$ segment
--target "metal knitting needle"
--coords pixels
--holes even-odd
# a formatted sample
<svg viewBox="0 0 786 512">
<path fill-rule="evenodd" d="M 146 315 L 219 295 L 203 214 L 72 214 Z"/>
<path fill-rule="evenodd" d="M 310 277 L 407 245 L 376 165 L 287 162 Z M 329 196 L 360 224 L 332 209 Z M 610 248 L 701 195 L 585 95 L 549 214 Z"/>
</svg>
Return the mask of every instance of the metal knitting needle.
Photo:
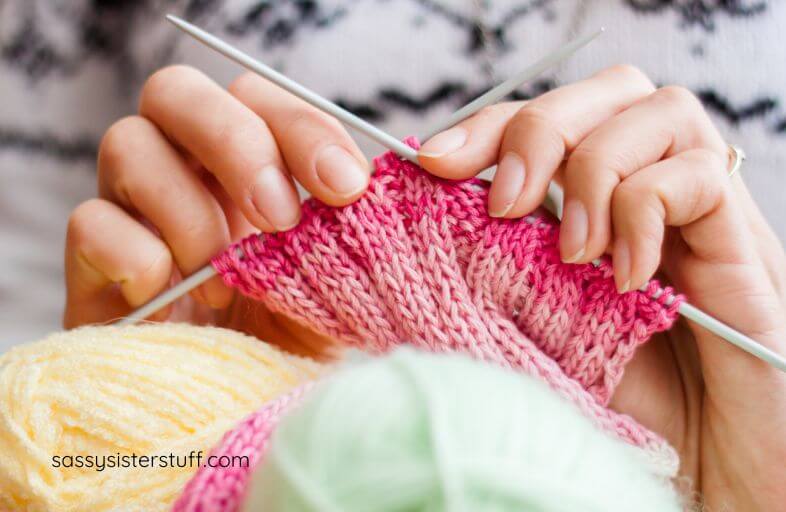
<svg viewBox="0 0 786 512">
<path fill-rule="evenodd" d="M 433 127 L 421 140 L 426 140 L 464 120 L 486 106 L 494 104 L 508 95 L 525 82 L 530 80 L 568 57 L 603 33 L 606 29 L 602 27 L 594 32 L 577 38 L 523 70 L 486 92 L 455 112 L 441 123 Z"/>
<path fill-rule="evenodd" d="M 400 156 L 417 164 L 417 151 L 374 126 L 269 67 L 207 32 L 173 15 L 168 15 L 167 19 L 177 27 L 201 42 L 252 71 L 264 77 L 319 109 L 333 116 L 391 150 Z M 467 118 L 488 104 L 494 103 L 508 94 L 523 82 L 533 79 L 542 72 L 568 57 L 587 44 L 601 33 L 603 29 L 570 42 L 481 96 L 452 115 L 449 123 L 454 124 Z M 207 265 L 117 322 L 118 325 L 132 324 L 142 320 L 170 304 L 216 275 L 216 271 L 211 265 Z"/>
<path fill-rule="evenodd" d="M 417 151 L 371 124 L 335 104 L 234 47 L 215 36 L 173 15 L 167 15 L 166 19 L 185 32 L 204 44 L 246 68 L 258 74 L 322 111 L 336 118 L 343 123 L 353 128 L 410 161 L 417 163 Z"/>
<path fill-rule="evenodd" d="M 786 372 L 786 358 L 687 302 L 683 301 L 677 308 L 679 314 L 701 326 L 723 339 L 754 356 L 766 362 L 781 371 Z M 503 97 L 509 93 L 511 89 L 503 94 L 493 94 L 496 90 L 508 86 L 509 79 L 472 102 L 475 107 L 475 111 L 462 117 L 456 114 L 466 109 L 466 107 L 457 112 L 450 118 L 450 122 L 443 123 L 435 134 L 451 127 L 460 122 L 482 108 L 492 104 L 498 99 Z M 550 186 L 546 199 L 551 199 L 544 202 L 543 206 L 556 217 L 560 218 L 558 211 L 558 202 L 553 196 L 553 191 Z M 597 267 L 602 263 L 599 258 L 592 261 L 593 265 Z M 643 292 L 647 290 L 644 284 L 639 290 Z M 667 302 L 669 306 L 674 299 L 670 298 Z M 652 299 L 657 299 L 659 295 L 655 295 Z M 595 35 L 601 34 L 602 28 Z M 493 166 L 485 170 L 495 168 Z"/>
<path fill-rule="evenodd" d="M 197 39 L 247 68 L 267 78 L 288 91 L 370 137 L 400 156 L 417 164 L 417 152 L 393 137 L 247 55 L 208 33 L 180 19 L 170 15 L 168 19 L 177 26 Z M 745 335 L 686 302 L 682 302 L 677 310 L 680 314 L 738 347 L 782 371 L 786 372 L 786 358 L 771 350 Z M 208 265 L 122 320 L 117 323 L 122 325 L 139 321 L 154 313 L 217 274 L 215 269 Z M 445 123 L 449 127 L 508 94 L 510 90 L 498 96 L 490 93 L 497 89 L 504 90 L 510 87 L 509 79 L 471 103 L 472 108 L 463 108 L 451 117 L 451 124 Z M 598 265 L 600 260 L 595 260 L 594 264 Z M 590 42 L 592 36 L 583 43 Z"/>
</svg>

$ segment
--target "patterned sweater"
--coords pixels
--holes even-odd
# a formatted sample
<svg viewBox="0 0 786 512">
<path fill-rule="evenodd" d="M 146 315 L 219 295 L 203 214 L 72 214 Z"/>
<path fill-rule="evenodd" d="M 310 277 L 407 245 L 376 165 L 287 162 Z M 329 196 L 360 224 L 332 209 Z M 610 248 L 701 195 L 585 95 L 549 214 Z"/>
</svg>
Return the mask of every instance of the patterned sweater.
<svg viewBox="0 0 786 512">
<path fill-rule="evenodd" d="M 177 13 L 226 39 L 398 136 L 424 133 L 432 123 L 491 85 L 576 35 L 606 25 L 607 33 L 565 64 L 518 90 L 515 97 L 526 98 L 620 62 L 640 66 L 659 86 L 674 83 L 688 86 L 701 98 L 726 138 L 743 146 L 749 155 L 743 173 L 754 195 L 781 238 L 786 239 L 786 204 L 781 197 L 786 178 L 782 170 L 786 161 L 786 73 L 782 72 L 786 48 L 778 43 L 786 16 L 786 2 L 757 0 L 95 0 L 0 0 L 0 303 L 1 349 L 58 328 L 63 302 L 62 249 L 68 212 L 95 193 L 95 157 L 101 134 L 115 119 L 134 112 L 143 79 L 157 68 L 176 61 L 195 65 L 224 85 L 240 72 L 237 67 L 174 30 L 162 17 L 167 12 Z M 369 157 L 382 151 L 371 142 L 359 141 Z"/>
</svg>

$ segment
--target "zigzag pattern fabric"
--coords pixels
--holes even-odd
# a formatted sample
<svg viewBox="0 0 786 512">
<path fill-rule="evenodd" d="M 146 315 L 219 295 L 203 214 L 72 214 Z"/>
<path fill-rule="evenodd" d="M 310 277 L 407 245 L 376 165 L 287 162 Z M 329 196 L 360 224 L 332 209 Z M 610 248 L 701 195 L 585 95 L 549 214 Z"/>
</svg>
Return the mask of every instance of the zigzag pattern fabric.
<svg viewBox="0 0 786 512">
<path fill-rule="evenodd" d="M 676 475 L 678 460 L 673 447 L 631 418 L 606 408 L 634 350 L 654 333 L 670 328 L 682 298 L 653 280 L 646 289 L 620 295 L 615 290 L 610 263 L 575 265 L 562 263 L 558 254 L 558 222 L 544 213 L 518 220 L 491 219 L 486 212 L 487 184 L 479 179 L 456 182 L 438 179 L 390 152 L 375 159 L 376 173 L 367 193 L 357 202 L 344 208 L 332 208 L 313 200 L 305 201 L 303 220 L 293 231 L 246 238 L 212 261 L 226 284 L 307 326 L 351 346 L 379 354 L 405 343 L 433 352 L 461 351 L 488 362 L 531 374 L 545 381 L 558 393 L 575 404 L 601 428 L 636 447 L 644 450 L 657 473 Z M 407 141 L 417 148 L 414 138 Z"/>
</svg>

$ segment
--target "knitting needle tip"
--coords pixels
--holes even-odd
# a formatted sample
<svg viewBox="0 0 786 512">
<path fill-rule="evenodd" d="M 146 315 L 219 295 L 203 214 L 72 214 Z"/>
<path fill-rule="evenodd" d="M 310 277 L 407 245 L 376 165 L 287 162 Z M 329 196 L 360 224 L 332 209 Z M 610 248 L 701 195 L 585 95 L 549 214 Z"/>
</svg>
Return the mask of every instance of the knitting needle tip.
<svg viewBox="0 0 786 512">
<path fill-rule="evenodd" d="M 496 103 L 503 99 L 523 84 L 535 78 L 547 70 L 568 58 L 595 39 L 605 31 L 605 27 L 601 27 L 595 31 L 576 38 L 560 47 L 486 92 L 455 112 L 441 123 L 431 129 L 421 140 L 426 141 L 438 133 L 451 127 L 466 119 L 486 106 Z"/>
<path fill-rule="evenodd" d="M 171 14 L 166 14 L 166 19 L 172 23 L 178 26 L 182 26 L 182 24 L 187 22 L 176 16 Z"/>
</svg>

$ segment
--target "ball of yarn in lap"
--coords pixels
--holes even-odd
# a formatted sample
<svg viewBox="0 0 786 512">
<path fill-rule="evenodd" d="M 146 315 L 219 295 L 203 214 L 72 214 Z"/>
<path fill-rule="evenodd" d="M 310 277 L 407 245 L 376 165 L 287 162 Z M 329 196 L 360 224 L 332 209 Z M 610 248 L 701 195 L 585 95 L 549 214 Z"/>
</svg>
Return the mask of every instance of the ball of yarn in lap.
<svg viewBox="0 0 786 512">
<path fill-rule="evenodd" d="M 229 330 L 173 324 L 128 327 L 88 327 L 52 335 L 41 341 L 17 347 L 0 357 L 0 505 L 0 511 L 30 512 L 163 511 L 169 508 L 197 467 L 185 463 L 186 454 L 209 450 L 231 426 L 254 409 L 320 373 L 320 366 L 306 359 L 290 356 L 253 338 Z M 103 456 L 177 456 L 184 467 L 116 467 Z"/>
<path fill-rule="evenodd" d="M 264 459 L 252 477 L 244 512 L 454 511 L 458 512 L 509 511 L 680 511 L 679 498 L 669 482 L 650 473 L 632 447 L 598 430 L 575 407 L 532 378 L 476 362 L 463 356 L 430 355 L 401 349 L 387 358 L 356 364 L 321 384 L 284 418 L 274 432 Z M 198 510 L 220 510 L 207 507 Z"/>
</svg>

